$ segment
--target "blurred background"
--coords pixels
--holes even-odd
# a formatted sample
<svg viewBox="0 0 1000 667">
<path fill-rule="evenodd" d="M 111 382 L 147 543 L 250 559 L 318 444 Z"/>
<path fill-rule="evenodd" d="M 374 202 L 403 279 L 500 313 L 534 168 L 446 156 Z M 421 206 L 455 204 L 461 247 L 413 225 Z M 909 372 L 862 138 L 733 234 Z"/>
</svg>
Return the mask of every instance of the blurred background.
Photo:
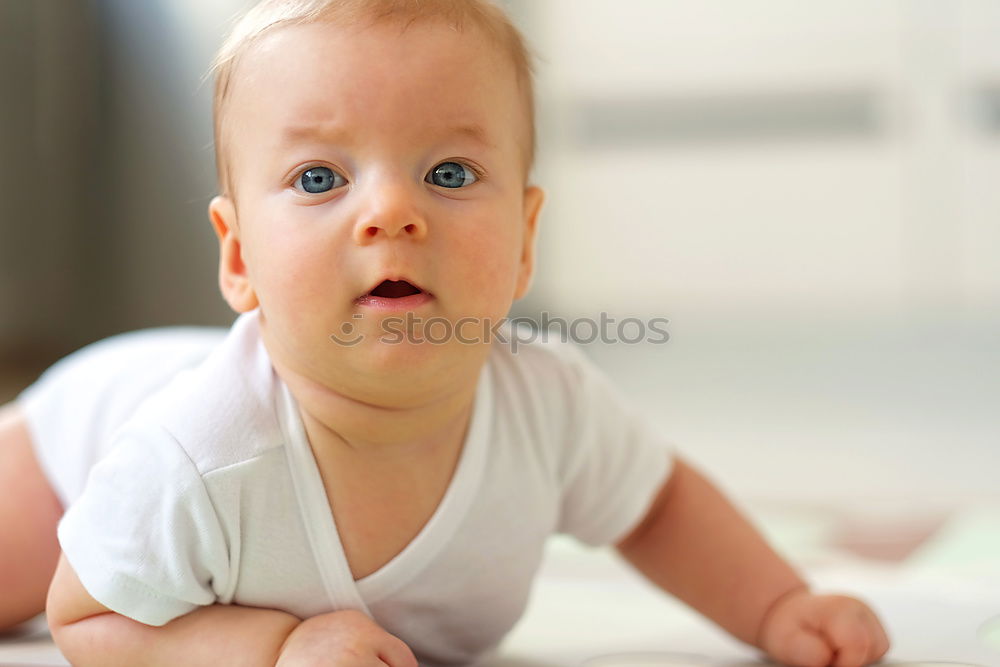
<svg viewBox="0 0 1000 667">
<path fill-rule="evenodd" d="M 1000 499 L 1000 55 L 1000 0 L 541 0 L 505 2 L 538 54 L 539 158 L 534 177 L 549 193 L 540 229 L 538 273 L 532 290 L 511 315 L 525 317 L 669 319 L 667 344 L 586 344 L 586 349 L 689 458 L 704 465 L 732 494 L 751 502 L 850 507 L 890 518 Z M 182 324 L 227 325 L 234 319 L 216 285 L 216 243 L 205 212 L 215 190 L 210 109 L 211 82 L 201 79 L 234 13 L 252 3 L 243 0 L 0 0 L 0 400 L 10 399 L 52 361 L 93 340 L 136 328 Z"/>
</svg>

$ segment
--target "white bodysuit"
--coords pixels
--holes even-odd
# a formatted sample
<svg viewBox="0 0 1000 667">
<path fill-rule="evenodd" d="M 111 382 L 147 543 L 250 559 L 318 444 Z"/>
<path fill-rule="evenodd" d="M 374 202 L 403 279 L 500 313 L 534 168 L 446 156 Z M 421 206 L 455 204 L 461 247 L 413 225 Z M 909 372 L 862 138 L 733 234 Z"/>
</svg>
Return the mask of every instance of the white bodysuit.
<svg viewBox="0 0 1000 667">
<path fill-rule="evenodd" d="M 615 543 L 639 523 L 671 469 L 671 447 L 574 345 L 557 342 L 521 344 L 516 350 L 495 342 L 478 380 L 471 420 L 456 470 L 440 505 L 413 541 L 381 569 L 357 581 L 353 580 L 294 397 L 274 371 L 258 331 L 258 311 L 242 314 L 224 337 L 210 330 L 135 333 L 100 343 L 61 363 L 21 396 L 43 468 L 68 508 L 57 529 L 61 547 L 91 596 L 114 611 L 146 624 L 162 625 L 201 606 L 217 603 L 280 609 L 302 618 L 345 608 L 359 609 L 409 645 L 423 665 L 468 664 L 496 646 L 523 613 L 547 536 L 565 532 L 592 546 Z"/>
</svg>

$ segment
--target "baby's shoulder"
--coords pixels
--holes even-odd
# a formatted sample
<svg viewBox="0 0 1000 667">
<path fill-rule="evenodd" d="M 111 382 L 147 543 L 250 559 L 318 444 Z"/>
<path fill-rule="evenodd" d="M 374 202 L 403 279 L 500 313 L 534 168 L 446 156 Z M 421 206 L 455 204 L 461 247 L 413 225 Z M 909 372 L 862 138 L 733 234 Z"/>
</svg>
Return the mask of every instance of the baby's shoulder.
<svg viewBox="0 0 1000 667">
<path fill-rule="evenodd" d="M 527 375 L 534 376 L 538 379 L 547 377 L 567 379 L 578 376 L 590 363 L 586 355 L 577 344 L 557 330 L 546 330 L 535 328 L 523 323 L 507 322 L 498 332 L 492 343 L 492 351 L 491 362 L 500 369 Z"/>
<path fill-rule="evenodd" d="M 504 407 L 519 413 L 533 415 L 536 421 L 559 422 L 559 417 L 571 415 L 579 410 L 579 404 L 584 400 L 591 363 L 576 343 L 559 336 L 557 332 L 547 332 L 531 329 L 523 325 L 509 325 L 500 330 L 500 335 L 493 341 L 489 363 L 497 390 L 497 401 Z"/>
<path fill-rule="evenodd" d="M 198 366 L 180 372 L 161 390 L 141 404 L 118 433 L 147 434 L 169 438 L 195 465 L 201 475 L 258 457 L 283 443 L 275 405 L 277 382 L 268 356 L 259 337 L 255 318 L 244 315 L 236 321 L 224 340 Z"/>
</svg>

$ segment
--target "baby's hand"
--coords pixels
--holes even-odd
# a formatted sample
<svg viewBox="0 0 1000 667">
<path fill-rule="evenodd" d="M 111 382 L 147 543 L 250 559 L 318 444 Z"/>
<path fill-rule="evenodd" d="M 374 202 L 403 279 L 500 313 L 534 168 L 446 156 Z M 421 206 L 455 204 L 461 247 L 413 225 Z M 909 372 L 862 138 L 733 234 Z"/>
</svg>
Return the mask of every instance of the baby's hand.
<svg viewBox="0 0 1000 667">
<path fill-rule="evenodd" d="M 302 621 L 290 634 L 282 647 L 276 667 L 385 667 L 418 667 L 417 661 L 410 649 L 404 642 L 384 630 L 361 611 L 345 610 L 318 615 Z"/>
<path fill-rule="evenodd" d="M 797 667 L 860 667 L 879 660 L 888 650 L 889 642 L 880 622 L 868 606 L 853 598 L 834 595 L 816 595 L 804 590 L 781 598 L 765 617 L 758 640 L 759 646 L 778 662 Z"/>
</svg>

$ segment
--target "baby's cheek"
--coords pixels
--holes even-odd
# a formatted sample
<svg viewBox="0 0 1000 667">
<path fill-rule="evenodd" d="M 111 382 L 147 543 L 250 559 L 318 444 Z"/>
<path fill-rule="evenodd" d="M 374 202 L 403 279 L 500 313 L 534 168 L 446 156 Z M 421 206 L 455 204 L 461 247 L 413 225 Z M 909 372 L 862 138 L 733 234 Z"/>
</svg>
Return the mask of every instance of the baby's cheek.
<svg viewBox="0 0 1000 667">
<path fill-rule="evenodd" d="M 259 293 L 263 310 L 273 318 L 279 317 L 292 327 L 301 327 L 317 312 L 323 310 L 319 307 L 325 303 L 332 304 L 335 300 L 334 291 L 338 283 L 328 275 L 331 262 L 323 260 L 315 250 L 305 247 L 295 247 L 274 243 L 268 252 L 267 261 L 261 266 Z"/>
<path fill-rule="evenodd" d="M 501 248 L 480 250 L 470 255 L 464 282 L 467 286 L 468 296 L 483 315 L 505 315 L 511 299 L 516 281 L 517 263 L 509 253 L 501 252 Z"/>
</svg>

